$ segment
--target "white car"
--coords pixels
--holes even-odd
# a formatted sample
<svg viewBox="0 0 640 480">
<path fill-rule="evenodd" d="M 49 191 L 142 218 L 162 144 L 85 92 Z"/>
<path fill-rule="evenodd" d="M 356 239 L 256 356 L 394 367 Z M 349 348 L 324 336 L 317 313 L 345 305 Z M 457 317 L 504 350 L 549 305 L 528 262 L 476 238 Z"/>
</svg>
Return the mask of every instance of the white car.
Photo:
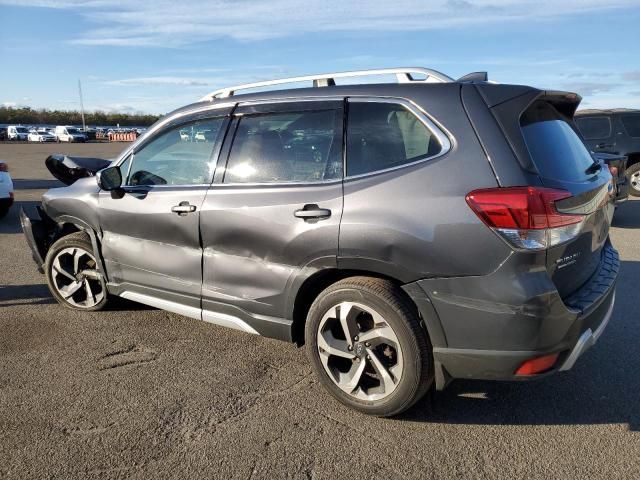
<svg viewBox="0 0 640 480">
<path fill-rule="evenodd" d="M 14 201 L 13 183 L 9 173 L 7 163 L 0 161 L 0 219 L 7 215 L 8 212 Z"/>
<path fill-rule="evenodd" d="M 28 134 L 29 133 L 26 127 L 20 126 L 11 125 L 7 127 L 7 138 L 10 140 L 20 140 L 22 141 L 27 140 Z"/>
<path fill-rule="evenodd" d="M 55 131 L 55 136 L 58 142 L 86 142 L 87 138 L 85 134 L 81 132 L 81 130 L 75 127 L 71 126 L 56 126 Z"/>
<path fill-rule="evenodd" d="M 47 132 L 41 132 L 33 131 L 28 134 L 28 142 L 55 142 L 57 137 Z"/>
</svg>

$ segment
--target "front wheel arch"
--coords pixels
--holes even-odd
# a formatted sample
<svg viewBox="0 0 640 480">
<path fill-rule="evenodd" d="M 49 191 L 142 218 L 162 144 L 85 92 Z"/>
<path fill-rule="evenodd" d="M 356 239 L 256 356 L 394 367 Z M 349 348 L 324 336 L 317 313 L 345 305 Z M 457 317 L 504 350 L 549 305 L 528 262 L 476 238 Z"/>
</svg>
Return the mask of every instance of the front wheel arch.
<svg viewBox="0 0 640 480">
<path fill-rule="evenodd" d="M 103 275 L 106 281 L 108 280 L 101 249 L 101 243 L 97 234 L 92 226 L 78 218 L 64 215 L 53 219 L 49 217 L 41 210 L 40 213 L 47 226 L 48 232 L 48 238 L 43 253 L 43 259 L 45 258 L 50 248 L 57 240 L 73 233 L 82 232 L 86 233 L 89 237 L 93 250 L 93 254 L 96 258 L 98 271 Z"/>
</svg>

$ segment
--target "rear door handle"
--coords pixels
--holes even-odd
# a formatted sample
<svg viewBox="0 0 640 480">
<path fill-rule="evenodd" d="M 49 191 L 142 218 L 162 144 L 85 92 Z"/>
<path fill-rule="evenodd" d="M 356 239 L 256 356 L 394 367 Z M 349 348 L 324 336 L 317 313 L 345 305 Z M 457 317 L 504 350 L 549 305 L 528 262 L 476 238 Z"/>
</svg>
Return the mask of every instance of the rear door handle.
<svg viewBox="0 0 640 480">
<path fill-rule="evenodd" d="M 307 204 L 301 209 L 295 211 L 294 214 L 295 217 L 304 219 L 305 221 L 310 220 L 318 219 L 327 218 L 331 216 L 331 210 L 329 209 L 319 207 L 317 204 Z"/>
<path fill-rule="evenodd" d="M 188 214 L 196 211 L 196 206 L 192 205 L 187 201 L 182 201 L 184 202 L 181 202 L 177 205 L 172 207 L 171 210 L 172 212 L 176 213 L 181 216 L 184 216 Z"/>
</svg>

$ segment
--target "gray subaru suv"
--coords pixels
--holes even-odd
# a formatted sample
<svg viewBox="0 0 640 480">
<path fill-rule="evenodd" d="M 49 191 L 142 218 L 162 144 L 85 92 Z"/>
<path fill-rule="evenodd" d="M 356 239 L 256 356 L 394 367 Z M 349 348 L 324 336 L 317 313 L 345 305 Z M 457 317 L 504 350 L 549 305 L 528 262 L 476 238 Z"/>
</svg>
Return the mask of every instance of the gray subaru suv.
<svg viewBox="0 0 640 480">
<path fill-rule="evenodd" d="M 327 390 L 344 404 L 371 415 L 392 416 L 410 407 L 430 388 L 441 390 L 453 379 L 522 380 L 566 370 L 600 337 L 612 314 L 619 260 L 607 234 L 614 210 L 611 173 L 589 155 L 572 120 L 581 98 L 573 93 L 490 83 L 482 72 L 456 80 L 430 69 L 404 68 L 317 75 L 237 86 L 219 90 L 162 118 L 113 162 L 93 158 L 51 157 L 46 162 L 53 174 L 70 185 L 47 191 L 40 206 L 21 213 L 22 226 L 38 267 L 45 274 L 53 296 L 64 306 L 83 311 L 104 309 L 111 297 L 117 296 L 226 327 L 305 345 L 313 369 Z M 352 84 L 357 77 L 392 74 L 394 82 Z M 286 83 L 314 82 L 310 88 L 285 88 Z"/>
</svg>

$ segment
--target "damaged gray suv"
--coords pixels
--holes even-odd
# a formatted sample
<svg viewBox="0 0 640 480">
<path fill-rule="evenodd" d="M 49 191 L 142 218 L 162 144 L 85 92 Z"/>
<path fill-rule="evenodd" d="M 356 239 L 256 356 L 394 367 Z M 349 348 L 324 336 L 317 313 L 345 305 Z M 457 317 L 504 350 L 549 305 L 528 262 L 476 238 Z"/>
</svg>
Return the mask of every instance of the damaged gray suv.
<svg viewBox="0 0 640 480">
<path fill-rule="evenodd" d="M 23 228 L 37 265 L 46 276 L 52 295 L 64 306 L 78 310 L 100 310 L 115 296 L 251 333 L 306 345 L 312 367 L 325 388 L 346 405 L 372 415 L 392 416 L 412 406 L 429 388 L 442 389 L 454 378 L 509 380 L 535 378 L 571 368 L 579 356 L 599 338 L 612 314 L 619 260 L 608 235 L 613 209 L 611 174 L 584 147 L 572 119 L 581 98 L 573 93 L 490 83 L 482 72 L 455 80 L 430 69 L 402 68 L 301 77 L 226 88 L 165 116 L 111 163 L 102 159 L 53 156 L 46 160 L 51 172 L 69 186 L 48 190 L 40 207 L 20 213 Z M 392 74 L 398 82 L 336 85 L 337 78 Z M 314 82 L 311 88 L 286 89 L 285 83 Z"/>
</svg>

